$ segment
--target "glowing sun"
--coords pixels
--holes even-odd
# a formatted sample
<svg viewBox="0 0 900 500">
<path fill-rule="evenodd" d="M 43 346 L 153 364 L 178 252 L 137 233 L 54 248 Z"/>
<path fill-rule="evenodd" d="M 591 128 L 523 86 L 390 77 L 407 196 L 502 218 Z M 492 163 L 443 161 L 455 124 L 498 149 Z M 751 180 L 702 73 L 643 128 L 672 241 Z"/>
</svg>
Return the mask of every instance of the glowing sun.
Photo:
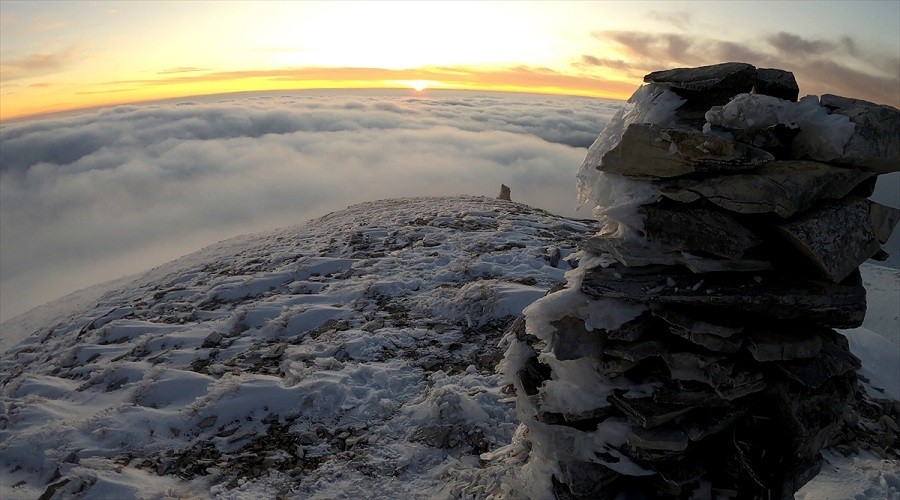
<svg viewBox="0 0 900 500">
<path fill-rule="evenodd" d="M 417 81 L 412 81 L 410 85 L 415 90 L 420 92 L 427 88 L 428 86 L 427 82 L 420 80 L 415 80 Z"/>
</svg>

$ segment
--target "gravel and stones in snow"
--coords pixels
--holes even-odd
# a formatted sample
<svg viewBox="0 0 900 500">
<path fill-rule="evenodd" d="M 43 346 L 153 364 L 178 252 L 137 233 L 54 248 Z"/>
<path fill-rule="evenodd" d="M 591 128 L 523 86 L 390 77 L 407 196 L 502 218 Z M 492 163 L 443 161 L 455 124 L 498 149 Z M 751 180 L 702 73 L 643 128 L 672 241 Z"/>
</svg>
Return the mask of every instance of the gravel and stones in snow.
<svg viewBox="0 0 900 500">
<path fill-rule="evenodd" d="M 104 498 L 209 495 L 224 498 L 294 496 L 305 498 L 483 496 L 510 489 L 503 481 L 517 454 L 510 447 L 517 426 L 511 398 L 494 368 L 502 356 L 501 333 L 528 305 L 565 277 L 578 241 L 597 230 L 598 223 L 563 218 L 516 203 L 474 196 L 388 200 L 357 205 L 296 227 L 225 241 L 129 280 L 89 292 L 91 303 L 71 297 L 3 325 L 7 348 L 0 359 L 3 386 L 0 401 L 0 488 L 3 498 L 69 497 Z M 492 465 L 483 459 L 503 446 L 501 463 Z M 9 338 L 24 340 L 9 349 Z"/>
</svg>

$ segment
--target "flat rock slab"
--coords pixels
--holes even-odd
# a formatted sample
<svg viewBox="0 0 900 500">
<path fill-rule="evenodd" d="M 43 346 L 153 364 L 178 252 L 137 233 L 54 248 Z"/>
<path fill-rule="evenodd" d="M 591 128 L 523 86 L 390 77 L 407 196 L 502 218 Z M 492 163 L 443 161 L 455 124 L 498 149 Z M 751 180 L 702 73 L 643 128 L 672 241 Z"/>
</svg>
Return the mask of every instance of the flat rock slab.
<svg viewBox="0 0 900 500">
<path fill-rule="evenodd" d="M 765 164 L 751 174 L 736 174 L 694 179 L 682 179 L 660 182 L 661 194 L 667 198 L 684 203 L 689 203 L 703 199 L 729 211 L 744 214 L 757 214 L 774 213 L 784 218 L 808 209 L 818 200 L 840 199 L 852 191 L 856 186 L 873 176 L 873 173 L 850 168 L 842 168 L 811 161 L 774 161 Z"/>
<path fill-rule="evenodd" d="M 799 87 L 793 73 L 785 70 L 769 68 L 758 68 L 757 71 L 756 81 L 754 85 L 754 93 L 772 96 L 789 101 L 796 102 L 799 96 Z"/>
<path fill-rule="evenodd" d="M 838 283 L 799 277 L 776 271 L 754 273 L 712 273 L 699 277 L 680 267 L 654 266 L 631 268 L 614 265 L 606 268 L 599 267 L 586 271 L 581 289 L 584 293 L 596 297 L 626 299 L 645 303 L 700 308 L 723 308 L 729 311 L 779 319 L 808 321 L 832 328 L 854 328 L 862 324 L 866 308 L 865 292 L 857 270 L 845 281 Z"/>
<path fill-rule="evenodd" d="M 747 63 L 730 62 L 692 68 L 677 68 L 653 72 L 644 76 L 644 83 L 652 83 L 663 84 L 673 89 L 700 92 L 704 92 L 724 90 L 734 90 L 740 92 L 748 92 L 753 86 L 757 78 L 757 71 L 755 67 Z"/>
<path fill-rule="evenodd" d="M 682 119 L 702 119 L 705 112 L 712 106 L 725 104 L 729 99 L 738 94 L 750 92 L 757 81 L 757 71 L 755 67 L 744 63 L 731 62 L 693 68 L 679 68 L 649 73 L 644 78 L 644 82 L 665 85 L 687 101 L 676 112 Z"/>
<path fill-rule="evenodd" d="M 599 170 L 637 178 L 655 179 L 676 177 L 694 173 L 707 174 L 748 170 L 763 162 L 775 160 L 770 153 L 731 140 L 704 134 L 695 130 L 666 128 L 646 123 L 636 123 L 628 126 L 617 144 L 600 159 Z"/>
<path fill-rule="evenodd" d="M 740 224 L 735 217 L 724 211 L 685 207 L 679 208 L 663 208 L 657 205 L 646 205 L 640 208 L 645 217 L 644 229 L 650 241 L 658 241 L 675 248 L 693 253 L 700 252 L 730 259 L 742 259 L 750 249 L 758 246 L 762 243 L 752 232 Z"/>
<path fill-rule="evenodd" d="M 699 274 L 717 272 L 747 272 L 773 269 L 770 261 L 756 259 L 724 259 L 704 257 L 683 251 L 677 250 L 665 244 L 656 244 L 644 245 L 606 236 L 598 236 L 582 241 L 581 248 L 595 255 L 608 254 L 627 267 L 637 267 L 655 265 L 683 265 L 695 273 Z"/>
<path fill-rule="evenodd" d="M 832 203 L 803 215 L 798 219 L 776 227 L 777 231 L 827 278 L 835 282 L 840 282 L 881 249 L 882 238 L 889 237 L 900 216 L 900 210 L 875 204 L 863 198 L 857 197 L 850 197 L 835 203 Z"/>
<path fill-rule="evenodd" d="M 614 394 L 608 398 L 609 402 L 616 408 L 627 416 L 631 420 L 646 428 L 652 428 L 673 420 L 687 413 L 696 408 L 695 406 L 657 403 L 651 396 L 639 398 L 628 398 L 621 394 Z"/>
<path fill-rule="evenodd" d="M 821 332 L 813 329 L 810 331 L 800 332 L 768 331 L 756 330 L 749 333 L 746 344 L 748 350 L 755 360 L 762 362 L 775 361 L 786 361 L 796 359 L 808 359 L 817 356 L 822 348 L 822 339 Z"/>
</svg>

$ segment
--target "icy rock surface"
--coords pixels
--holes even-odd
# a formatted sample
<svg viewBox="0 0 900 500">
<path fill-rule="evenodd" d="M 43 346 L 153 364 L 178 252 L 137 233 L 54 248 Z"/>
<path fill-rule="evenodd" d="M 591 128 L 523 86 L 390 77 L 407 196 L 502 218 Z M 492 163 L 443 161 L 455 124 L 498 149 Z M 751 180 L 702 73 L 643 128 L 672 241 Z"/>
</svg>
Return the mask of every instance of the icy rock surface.
<svg viewBox="0 0 900 500">
<path fill-rule="evenodd" d="M 77 496 L 107 498 L 166 495 L 229 498 L 262 497 L 343 498 L 484 497 L 508 492 L 525 445 L 513 439 L 517 424 L 510 399 L 495 366 L 502 356 L 500 333 L 527 306 L 564 278 L 577 241 L 600 228 L 596 222 L 565 219 L 516 203 L 474 196 L 391 200 L 362 204 L 297 227 L 225 241 L 114 287 L 88 306 L 57 304 L 59 323 L 45 324 L 0 357 L 0 489 L 3 499 Z M 551 265 L 549 247 L 558 258 Z"/>
</svg>

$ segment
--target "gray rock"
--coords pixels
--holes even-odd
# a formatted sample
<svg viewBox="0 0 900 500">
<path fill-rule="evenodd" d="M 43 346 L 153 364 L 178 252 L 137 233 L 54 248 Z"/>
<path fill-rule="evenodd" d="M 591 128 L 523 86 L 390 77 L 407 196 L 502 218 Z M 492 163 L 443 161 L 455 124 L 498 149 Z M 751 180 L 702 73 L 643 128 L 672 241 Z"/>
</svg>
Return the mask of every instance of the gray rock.
<svg viewBox="0 0 900 500">
<path fill-rule="evenodd" d="M 691 411 L 697 407 L 693 406 L 669 404 L 656 402 L 652 397 L 633 398 L 629 398 L 617 393 L 608 398 L 612 405 L 627 416 L 631 420 L 646 428 L 652 428 L 673 420 Z"/>
<path fill-rule="evenodd" d="M 836 113 L 847 116 L 855 126 L 854 132 L 840 157 L 835 160 L 840 163 L 854 166 L 882 174 L 892 172 L 900 171 L 900 111 L 893 107 L 829 94 L 821 96 L 821 104 Z"/>
<path fill-rule="evenodd" d="M 886 241 L 900 216 L 900 210 L 874 204 L 863 198 L 851 197 L 838 202 L 832 203 L 810 212 L 791 222 L 777 226 L 777 230 L 791 245 L 797 249 L 829 279 L 835 282 L 841 282 L 865 261 L 877 253 L 881 247 L 882 238 Z"/>
<path fill-rule="evenodd" d="M 695 273 L 699 274 L 713 272 L 731 271 L 736 272 L 767 270 L 772 268 L 771 262 L 753 259 L 726 260 L 702 257 L 677 250 L 660 243 L 652 243 L 648 245 L 643 245 L 605 236 L 597 236 L 584 241 L 580 247 L 596 255 L 606 253 L 612 256 L 620 263 L 628 267 L 636 267 L 656 265 L 683 265 Z"/>
<path fill-rule="evenodd" d="M 813 331 L 799 332 L 756 330 L 748 333 L 747 344 L 747 349 L 755 360 L 762 362 L 791 360 L 796 359 L 807 359 L 815 357 L 822 350 L 822 342 L 820 331 L 812 330 Z"/>
<path fill-rule="evenodd" d="M 727 139 L 704 134 L 700 131 L 660 127 L 647 123 L 634 123 L 627 127 L 618 143 L 601 158 L 598 170 L 639 178 L 655 179 L 676 177 L 694 173 L 708 173 L 731 172 L 753 169 L 756 165 L 775 159 L 770 153 Z"/>
<path fill-rule="evenodd" d="M 652 72 L 644 77 L 644 82 L 661 84 L 670 88 L 687 101 L 676 111 L 679 116 L 686 119 L 702 119 L 705 112 L 714 105 L 723 105 L 736 94 L 751 92 L 757 78 L 757 71 L 755 67 L 744 63 L 731 62 L 714 65 L 691 68 L 681 68 Z"/>
<path fill-rule="evenodd" d="M 688 341 L 712 351 L 726 353 L 735 353 L 739 351 L 743 344 L 743 339 L 740 337 L 724 338 L 719 336 L 674 327 L 670 329 L 671 333 Z"/>
<path fill-rule="evenodd" d="M 809 388 L 816 389 L 830 380 L 860 368 L 861 364 L 859 359 L 850 352 L 847 339 L 842 335 L 833 331 L 821 336 L 822 342 L 822 348 L 819 355 L 813 358 L 779 363 L 775 365 L 791 379 Z"/>
<path fill-rule="evenodd" d="M 651 340 L 628 343 L 619 342 L 613 343 L 609 343 L 605 350 L 605 354 L 623 359 L 627 361 L 637 362 L 653 356 L 657 356 L 668 351 L 665 345 L 658 341 Z"/>
<path fill-rule="evenodd" d="M 653 308 L 653 314 L 662 319 L 667 323 L 678 328 L 698 333 L 717 336 L 723 338 L 730 338 L 744 331 L 744 327 L 739 325 L 725 325 L 699 320 L 670 308 Z"/>
<path fill-rule="evenodd" d="M 677 68 L 652 72 L 644 76 L 644 83 L 652 83 L 663 84 L 673 89 L 701 92 L 706 92 L 722 90 L 733 90 L 737 93 L 749 91 L 755 83 L 757 76 L 757 71 L 755 67 L 747 63 L 730 62 L 713 65 L 690 68 Z"/>
<path fill-rule="evenodd" d="M 900 220 L 900 210 L 875 203 L 870 201 L 869 210 L 870 208 L 868 221 L 872 225 L 873 233 L 878 242 L 882 244 L 886 244 L 892 234 L 895 227 Z"/>
<path fill-rule="evenodd" d="M 743 272 L 764 271 L 773 269 L 770 261 L 755 259 L 726 260 L 705 258 L 687 253 L 682 253 L 681 264 L 694 273 L 699 274 L 721 272 Z M 702 286 L 702 281 L 693 286 Z"/>
<path fill-rule="evenodd" d="M 501 200 L 511 201 L 511 191 L 509 187 L 504 184 L 501 184 L 501 186 L 499 194 L 497 198 Z"/>
<path fill-rule="evenodd" d="M 811 161 L 774 161 L 762 165 L 755 173 L 727 175 L 697 179 L 682 179 L 660 182 L 662 195 L 678 202 L 689 203 L 703 199 L 727 210 L 744 214 L 774 213 L 784 218 L 808 209 L 817 200 L 843 198 L 858 185 L 874 174 L 850 168 L 842 168 Z"/>
<path fill-rule="evenodd" d="M 768 68 L 758 68 L 754 88 L 754 93 L 767 95 L 789 101 L 796 102 L 799 96 L 799 87 L 792 72 L 778 69 Z"/>
<path fill-rule="evenodd" d="M 599 358 L 602 356 L 606 332 L 601 330 L 587 330 L 582 319 L 571 316 L 566 316 L 561 319 L 551 323 L 556 329 L 552 337 L 551 348 L 557 360 L 572 360 L 587 357 Z"/>
<path fill-rule="evenodd" d="M 865 291 L 857 272 L 840 284 L 794 276 L 783 272 L 761 272 L 754 277 L 749 273 L 736 274 L 718 273 L 704 275 L 704 285 L 696 288 L 697 277 L 688 271 L 677 268 L 652 266 L 637 268 L 626 268 L 616 265 L 605 268 L 594 268 L 586 272 L 581 289 L 586 294 L 596 297 L 625 299 L 652 304 L 701 307 L 778 319 L 802 320 L 834 328 L 853 328 L 861 325 L 866 310 Z"/>
<path fill-rule="evenodd" d="M 600 464 L 590 462 L 572 461 L 563 461 L 559 463 L 563 475 L 562 479 L 568 487 L 571 494 L 577 497 L 597 497 L 612 483 L 619 478 L 619 474 L 608 468 Z"/>
<path fill-rule="evenodd" d="M 748 251 L 762 243 L 751 231 L 742 226 L 732 215 L 722 211 L 686 207 L 677 209 L 663 208 L 657 205 L 647 205 L 640 208 L 645 217 L 645 231 L 649 239 L 661 242 L 676 249 L 710 254 L 728 259 L 742 259 Z"/>
<path fill-rule="evenodd" d="M 682 430 L 675 428 L 658 427 L 651 429 L 645 429 L 641 427 L 632 427 L 626 437 L 626 441 L 630 446 L 647 450 L 654 450 L 678 452 L 684 451 L 688 447 L 689 440 L 687 436 Z"/>
</svg>

